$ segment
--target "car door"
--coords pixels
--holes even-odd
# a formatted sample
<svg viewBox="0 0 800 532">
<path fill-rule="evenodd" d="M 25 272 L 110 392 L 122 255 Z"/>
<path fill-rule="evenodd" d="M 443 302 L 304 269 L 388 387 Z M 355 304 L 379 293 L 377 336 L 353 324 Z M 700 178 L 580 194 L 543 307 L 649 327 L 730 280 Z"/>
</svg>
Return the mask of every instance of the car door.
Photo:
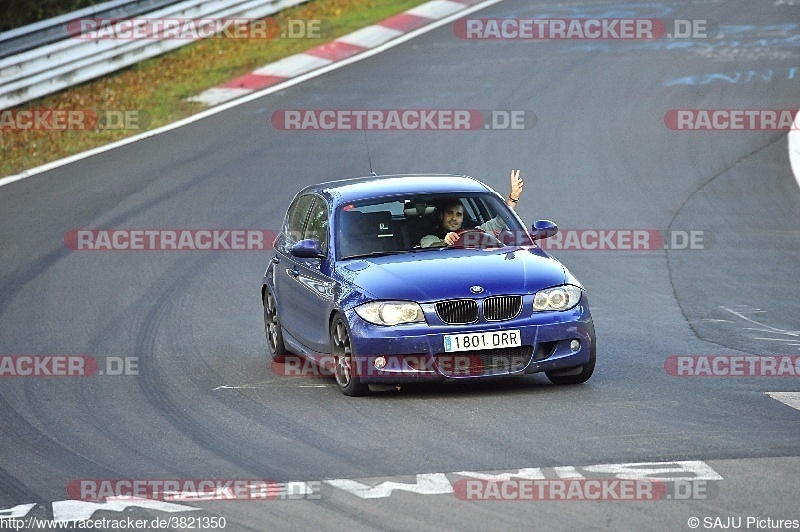
<svg viewBox="0 0 800 532">
<path fill-rule="evenodd" d="M 294 236 L 287 241 L 284 251 L 276 257 L 281 261 L 276 266 L 276 287 L 278 308 L 284 328 L 304 346 L 314 351 L 324 353 L 329 351 L 328 318 L 333 308 L 333 281 L 327 274 L 330 270 L 332 255 L 329 244 L 329 214 L 327 204 L 323 198 L 315 195 L 308 195 L 299 197 L 295 205 L 291 206 L 287 221 L 288 229 Z M 323 258 L 301 258 L 293 256 L 288 252 L 293 244 L 302 239 L 315 239 L 326 256 Z"/>
</svg>

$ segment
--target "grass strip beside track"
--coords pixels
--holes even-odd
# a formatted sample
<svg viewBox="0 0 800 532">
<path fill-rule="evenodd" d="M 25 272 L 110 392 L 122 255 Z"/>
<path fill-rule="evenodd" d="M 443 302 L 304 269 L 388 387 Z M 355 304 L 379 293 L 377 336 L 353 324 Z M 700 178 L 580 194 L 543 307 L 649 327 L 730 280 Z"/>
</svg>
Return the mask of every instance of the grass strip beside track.
<svg viewBox="0 0 800 532">
<path fill-rule="evenodd" d="M 307 50 L 421 4 L 428 0 L 312 0 L 305 4 L 285 10 L 270 17 L 282 23 L 289 20 L 322 21 L 322 38 L 230 39 L 207 39 L 196 42 L 164 55 L 144 61 L 126 69 L 20 106 L 11 111 L 32 110 L 89 111 L 100 117 L 110 112 L 118 116 L 127 112 L 136 119 L 135 127 L 114 129 L 99 124 L 92 129 L 20 129 L 0 126 L 0 177 L 10 175 L 179 120 L 203 110 L 206 106 L 187 102 L 187 98 L 276 60 Z"/>
</svg>

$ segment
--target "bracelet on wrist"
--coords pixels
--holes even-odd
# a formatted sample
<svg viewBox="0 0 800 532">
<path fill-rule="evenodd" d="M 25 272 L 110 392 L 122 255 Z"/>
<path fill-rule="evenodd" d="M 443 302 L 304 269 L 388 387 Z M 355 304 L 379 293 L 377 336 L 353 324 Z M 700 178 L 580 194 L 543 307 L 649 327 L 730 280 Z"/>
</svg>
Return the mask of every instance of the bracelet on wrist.
<svg viewBox="0 0 800 532">
<path fill-rule="evenodd" d="M 520 202 L 519 201 L 519 199 L 515 199 L 509 196 L 508 198 L 511 202 L 516 203 Z"/>
</svg>

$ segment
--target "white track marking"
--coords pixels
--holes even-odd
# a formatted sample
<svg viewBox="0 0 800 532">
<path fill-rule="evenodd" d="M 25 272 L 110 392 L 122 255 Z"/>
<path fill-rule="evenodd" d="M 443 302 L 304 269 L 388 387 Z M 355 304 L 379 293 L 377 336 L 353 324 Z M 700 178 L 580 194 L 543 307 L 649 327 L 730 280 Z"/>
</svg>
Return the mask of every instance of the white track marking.
<svg viewBox="0 0 800 532">
<path fill-rule="evenodd" d="M 359 46 L 366 48 L 373 48 L 401 36 L 404 32 L 376 25 L 372 25 L 342 37 L 336 40 L 344 43 Z"/>
<path fill-rule="evenodd" d="M 800 392 L 765 392 L 765 394 L 774 399 L 783 403 L 788 406 L 797 410 L 800 410 Z"/>
<path fill-rule="evenodd" d="M 166 512 L 184 512 L 201 510 L 201 508 L 155 500 L 130 498 L 122 501 L 110 501 L 98 503 L 76 500 L 57 501 L 52 503 L 54 520 L 59 522 L 72 521 L 82 521 L 90 519 L 95 512 L 99 510 L 120 512 L 130 507 L 135 507 Z"/>
<path fill-rule="evenodd" d="M 258 75 L 284 77 L 289 78 L 332 64 L 331 60 L 316 56 L 304 53 L 300 53 L 275 62 L 254 70 L 253 73 Z"/>
<path fill-rule="evenodd" d="M 507 481 L 513 479 L 519 479 L 542 480 L 546 478 L 541 468 L 523 468 L 514 472 L 498 473 L 500 474 L 466 471 L 456 472 L 455 474 L 462 476 L 488 481 L 494 481 L 498 482 Z"/>
<path fill-rule="evenodd" d="M 744 327 L 744 330 L 772 333 L 778 335 L 783 335 L 791 337 L 790 339 L 762 338 L 752 338 L 750 339 L 796 342 L 800 341 L 800 331 L 786 330 L 764 324 L 750 318 L 739 312 L 723 306 L 721 308 L 726 311 L 747 322 L 759 326 L 757 327 Z M 791 344 L 794 345 L 800 345 L 800 344 Z"/>
<path fill-rule="evenodd" d="M 437 19 L 447 16 L 460 11 L 464 8 L 464 5 L 456 2 L 445 0 L 435 0 L 404 12 L 408 14 L 426 18 Z"/>
<path fill-rule="evenodd" d="M 790 163 L 794 175 L 799 187 L 800 185 L 800 110 L 796 115 L 791 129 L 788 134 L 788 148 Z"/>
<path fill-rule="evenodd" d="M 744 320 L 759 326 L 759 328 L 747 328 L 745 329 L 758 330 L 769 332 L 773 332 L 781 334 L 784 334 L 796 337 L 800 337 L 800 331 L 791 331 L 778 328 L 763 324 L 748 317 L 739 312 L 723 306 L 722 309 L 727 311 Z"/>
<path fill-rule="evenodd" d="M 213 87 L 204 91 L 199 95 L 187 98 L 187 101 L 199 103 L 209 106 L 217 105 L 243 96 L 254 92 L 250 89 L 238 88 Z"/>
<path fill-rule="evenodd" d="M 386 481 L 376 486 L 370 486 L 354 480 L 344 479 L 327 480 L 326 483 L 355 495 L 363 499 L 382 498 L 390 497 L 394 490 L 400 490 L 425 495 L 437 495 L 454 493 L 453 487 L 446 475 L 441 473 L 416 475 L 416 482 L 412 484 L 393 481 Z"/>
<path fill-rule="evenodd" d="M 322 482 L 340 491 L 365 499 L 389 498 L 397 491 L 421 495 L 451 495 L 455 492 L 454 484 L 465 477 L 489 481 L 505 481 L 516 479 L 545 480 L 555 475 L 561 478 L 598 478 L 662 481 L 666 482 L 706 480 L 712 481 L 723 480 L 722 476 L 702 460 L 688 461 L 625 463 L 588 466 L 563 466 L 548 468 L 554 471 L 546 475 L 543 468 L 526 468 L 514 470 L 477 472 L 467 471 L 448 473 L 427 473 L 405 476 L 353 479 L 330 479 Z M 126 498 L 122 500 L 111 499 L 100 503 L 76 500 L 52 501 L 54 519 L 61 521 L 77 521 L 89 519 L 98 511 L 121 512 L 130 506 L 169 512 L 180 512 L 202 510 L 202 508 L 153 500 Z M 24 518 L 37 503 L 31 503 L 0 510 L 0 518 Z M 312 482 L 306 481 L 285 483 L 308 486 Z"/>
</svg>

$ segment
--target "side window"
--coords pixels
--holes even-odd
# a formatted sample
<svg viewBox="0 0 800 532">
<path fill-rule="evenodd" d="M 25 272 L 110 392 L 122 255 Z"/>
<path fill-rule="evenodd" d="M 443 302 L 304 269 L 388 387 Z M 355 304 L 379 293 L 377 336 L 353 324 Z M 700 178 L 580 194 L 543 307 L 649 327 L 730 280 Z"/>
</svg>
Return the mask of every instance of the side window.
<svg viewBox="0 0 800 532">
<path fill-rule="evenodd" d="M 303 239 L 313 239 L 319 242 L 320 248 L 323 252 L 327 252 L 328 242 L 328 211 L 326 203 L 320 198 L 317 198 L 311 210 Z"/>
<path fill-rule="evenodd" d="M 299 197 L 290 207 L 287 213 L 285 224 L 282 231 L 286 238 L 287 244 L 291 245 L 303 239 L 303 234 L 305 223 L 308 218 L 310 209 L 314 200 L 314 196 L 309 194 Z"/>
<path fill-rule="evenodd" d="M 480 198 L 464 198 L 460 201 L 464 206 L 464 218 L 471 220 L 478 224 L 485 222 L 492 218 L 492 216 L 486 216 L 488 213 L 486 206 Z"/>
</svg>

